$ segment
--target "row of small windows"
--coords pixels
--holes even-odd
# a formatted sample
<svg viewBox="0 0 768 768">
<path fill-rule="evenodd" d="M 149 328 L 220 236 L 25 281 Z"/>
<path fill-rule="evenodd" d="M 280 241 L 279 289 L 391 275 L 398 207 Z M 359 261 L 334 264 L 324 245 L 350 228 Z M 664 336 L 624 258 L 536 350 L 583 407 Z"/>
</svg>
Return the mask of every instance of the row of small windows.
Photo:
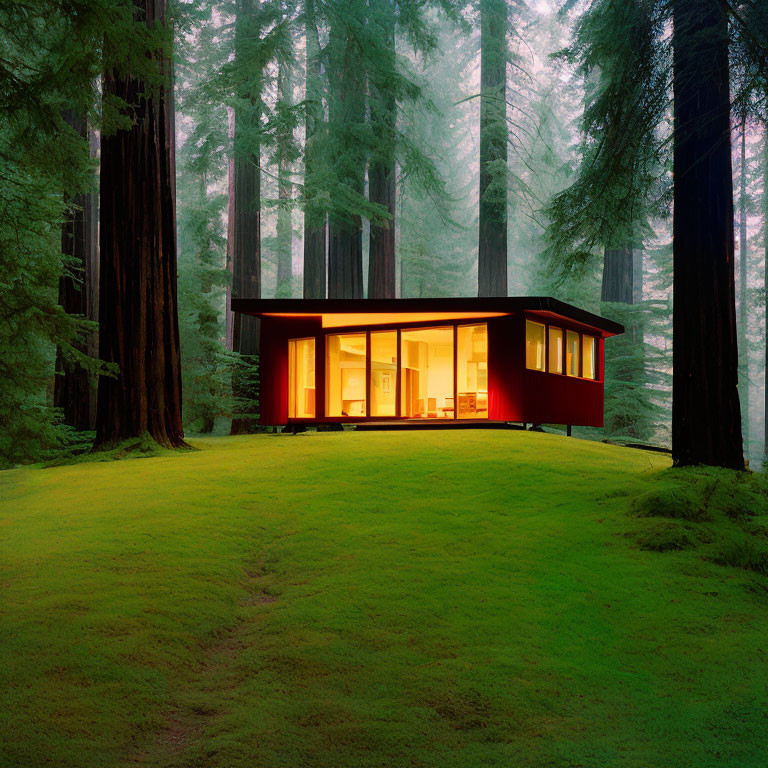
<svg viewBox="0 0 768 768">
<path fill-rule="evenodd" d="M 572 331 L 527 320 L 526 325 L 526 367 L 531 370 L 544 371 L 571 376 L 596 380 L 597 348 L 597 337 Z"/>
</svg>

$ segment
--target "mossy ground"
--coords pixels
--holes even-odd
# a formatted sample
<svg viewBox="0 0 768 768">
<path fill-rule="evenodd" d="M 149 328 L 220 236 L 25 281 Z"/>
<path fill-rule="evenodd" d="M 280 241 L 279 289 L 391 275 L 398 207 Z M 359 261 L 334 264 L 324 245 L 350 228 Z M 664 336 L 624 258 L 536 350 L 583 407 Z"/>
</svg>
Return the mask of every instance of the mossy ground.
<svg viewBox="0 0 768 768">
<path fill-rule="evenodd" d="M 768 521 L 764 484 L 758 478 L 703 470 L 669 471 L 666 456 L 542 434 L 496 431 L 316 434 L 194 439 L 195 451 L 168 452 L 146 460 L 13 470 L 0 474 L 0 764 L 5 768 L 114 768 L 122 766 L 233 768 L 304 766 L 500 766 L 763 767 L 768 737 L 768 582 L 763 557 Z"/>
</svg>

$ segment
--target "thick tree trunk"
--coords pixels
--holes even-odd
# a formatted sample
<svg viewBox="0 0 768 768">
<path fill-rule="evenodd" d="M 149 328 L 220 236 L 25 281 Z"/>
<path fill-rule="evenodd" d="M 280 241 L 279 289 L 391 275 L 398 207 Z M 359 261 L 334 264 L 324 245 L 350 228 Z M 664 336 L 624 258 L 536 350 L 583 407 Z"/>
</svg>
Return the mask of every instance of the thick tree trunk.
<svg viewBox="0 0 768 768">
<path fill-rule="evenodd" d="M 306 0 L 306 111 L 304 215 L 303 271 L 303 298 L 326 298 L 326 207 L 319 202 L 314 178 L 318 163 L 318 143 L 323 124 L 320 62 L 319 58 L 320 50 L 313 0 Z"/>
<path fill-rule="evenodd" d="M 746 116 L 742 119 L 741 134 L 741 153 L 739 219 L 739 293 L 738 312 L 739 316 L 738 331 L 739 371 L 739 395 L 742 417 L 742 430 L 744 443 L 748 445 L 749 439 L 749 383 L 747 334 L 748 314 L 747 270 L 748 264 L 746 196 Z"/>
<path fill-rule="evenodd" d="M 260 197 L 260 158 L 258 138 L 260 85 L 262 79 L 258 77 L 239 94 L 240 100 L 251 104 L 236 107 L 234 117 L 234 152 L 232 182 L 230 193 L 232 216 L 229 222 L 228 234 L 232 268 L 232 287 L 231 294 L 233 298 L 259 298 L 261 285 Z M 258 0 L 238 0 L 236 9 L 235 58 L 247 55 L 246 50 L 258 37 L 256 13 L 258 9 Z M 257 318 L 238 313 L 233 317 L 232 350 L 242 355 L 255 358 L 259 351 L 259 324 Z M 231 434 L 245 434 L 255 430 L 256 419 L 257 414 L 233 418 L 231 426 Z M 240 400 L 250 399 L 255 400 L 257 396 L 238 374 L 233 379 L 233 395 Z"/>
<path fill-rule="evenodd" d="M 104 74 L 104 91 L 123 99 L 130 107 L 133 127 L 103 137 L 101 154 L 100 355 L 103 360 L 119 364 L 120 372 L 117 378 L 101 377 L 97 414 L 97 444 L 105 444 L 147 434 L 160 444 L 171 448 L 184 445 L 181 411 L 181 380 L 177 299 L 173 99 L 171 87 L 149 86 L 137 78 L 109 71 Z M 145 18 L 148 25 L 166 24 L 166 0 L 133 0 L 137 18 Z M 171 61 L 161 60 L 162 69 L 171 76 Z M 150 50 L 147 55 L 158 59 L 163 54 Z"/>
<path fill-rule="evenodd" d="M 390 83 L 382 82 L 379 72 L 373 70 L 370 74 L 370 108 L 371 120 L 378 139 L 376 151 L 371 158 L 369 166 L 369 200 L 385 207 L 391 217 L 384 226 L 371 221 L 369 243 L 368 298 L 396 298 L 395 267 L 395 224 L 396 188 L 395 135 L 397 106 Z M 381 25 L 387 42 L 386 59 L 382 66 L 383 71 L 395 70 L 395 29 L 394 8 L 389 0 L 380 0 L 370 6 L 375 11 L 374 22 Z"/>
<path fill-rule="evenodd" d="M 728 42 L 728 19 L 723 6 L 716 0 L 673 0 L 674 24 L 674 202 L 673 247 L 674 256 L 673 423 L 672 427 L 673 459 L 676 466 L 703 464 L 744 469 L 738 385 L 738 357 L 735 304 L 732 160 L 731 156 Z"/>
<path fill-rule="evenodd" d="M 506 120 L 506 67 L 507 53 L 506 44 L 507 10 L 505 0 L 482 0 L 480 7 L 481 23 L 481 93 L 479 215 L 478 296 L 507 296 L 507 150 L 508 132 Z"/>
<path fill-rule="evenodd" d="M 68 314 L 92 317 L 91 301 L 93 216 L 92 194 L 79 194 L 71 201 L 66 222 L 62 225 L 61 242 L 62 253 L 73 259 L 67 268 L 68 274 L 62 275 L 59 281 L 59 303 Z M 93 430 L 91 386 L 89 373 L 83 368 L 64 359 L 62 350 L 58 347 L 56 361 L 56 375 L 54 381 L 54 406 L 63 410 L 63 422 L 79 430 Z M 87 120 L 69 110 L 63 115 L 66 122 L 85 140 L 88 136 Z M 87 354 L 93 354 L 92 342 L 88 338 L 80 347 L 80 351 Z"/>
<path fill-rule="evenodd" d="M 331 30 L 329 44 L 330 54 L 329 79 L 330 101 L 330 121 L 333 133 L 333 162 L 338 184 L 361 196 L 364 192 L 364 155 L 361 150 L 358 134 L 365 120 L 364 73 L 360 71 L 358 46 L 342 24 Z M 363 298 L 362 236 L 362 221 L 359 215 L 336 209 L 329 218 L 328 298 Z"/>
</svg>

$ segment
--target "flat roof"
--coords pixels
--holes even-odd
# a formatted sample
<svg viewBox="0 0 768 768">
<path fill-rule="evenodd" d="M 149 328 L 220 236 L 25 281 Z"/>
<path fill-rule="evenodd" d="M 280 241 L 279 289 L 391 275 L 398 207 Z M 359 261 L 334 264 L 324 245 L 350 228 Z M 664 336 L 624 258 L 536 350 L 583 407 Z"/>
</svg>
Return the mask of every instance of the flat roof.
<svg viewBox="0 0 768 768">
<path fill-rule="evenodd" d="M 328 315 L 398 315 L 403 314 L 424 316 L 419 318 L 427 321 L 435 316 L 459 315 L 465 317 L 493 316 L 528 312 L 537 313 L 546 317 L 562 317 L 599 330 L 606 336 L 622 334 L 625 329 L 621 324 L 551 297 L 456 297 L 450 298 L 357 299 L 231 299 L 232 311 L 259 317 L 268 316 L 320 317 Z"/>
</svg>

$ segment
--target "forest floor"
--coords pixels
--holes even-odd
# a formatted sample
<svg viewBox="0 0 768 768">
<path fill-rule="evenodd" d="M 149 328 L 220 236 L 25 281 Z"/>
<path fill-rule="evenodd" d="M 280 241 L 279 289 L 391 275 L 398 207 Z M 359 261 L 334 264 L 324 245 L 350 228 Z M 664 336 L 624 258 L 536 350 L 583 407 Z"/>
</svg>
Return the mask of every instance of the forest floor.
<svg viewBox="0 0 768 768">
<path fill-rule="evenodd" d="M 430 767 L 764 767 L 768 735 L 768 497 L 763 479 L 722 472 L 669 470 L 667 456 L 544 434 L 504 431 L 312 433 L 193 440 L 196 449 L 150 458 L 0 472 L 0 764 L 4 768 L 114 768 L 131 765 L 158 768 Z"/>
</svg>

